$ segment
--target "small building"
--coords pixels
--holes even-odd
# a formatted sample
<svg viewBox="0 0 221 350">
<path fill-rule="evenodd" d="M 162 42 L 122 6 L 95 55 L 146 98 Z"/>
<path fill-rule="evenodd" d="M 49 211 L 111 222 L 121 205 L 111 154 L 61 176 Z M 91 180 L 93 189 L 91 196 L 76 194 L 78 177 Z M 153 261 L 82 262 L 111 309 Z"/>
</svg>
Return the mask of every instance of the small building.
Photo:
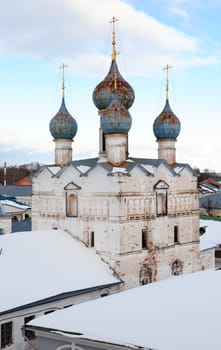
<svg viewBox="0 0 221 350">
<path fill-rule="evenodd" d="M 38 350 L 83 350 L 88 349 L 99 350 L 130 350 L 134 349 L 153 350 L 194 350 L 198 349 L 203 350 L 219 349 L 221 344 L 220 323 L 220 316 L 221 304 L 220 291 L 221 271 L 209 270 L 173 277 L 147 285 L 135 288 L 101 299 L 88 302 L 55 312 L 53 314 L 34 319 L 25 327 L 26 331 L 35 331 L 38 337 Z"/>
<path fill-rule="evenodd" d="M 215 251 L 214 256 L 215 254 L 215 267 L 220 269 L 221 265 L 221 221 L 207 220 L 202 220 L 200 221 L 201 227 L 205 228 L 204 229 L 204 233 L 201 235 L 200 240 L 201 253 L 206 250 L 209 249 L 213 248 Z"/>
<path fill-rule="evenodd" d="M 29 349 L 33 349 L 36 340 L 34 334 L 28 331 L 22 335 L 21 329 L 24 324 L 34 318 L 68 306 L 117 292 L 121 282 L 113 273 L 106 263 L 102 262 L 93 249 L 86 248 L 84 244 L 77 240 L 66 232 L 58 230 L 49 230 L 51 231 L 26 232 L 22 232 L 0 236 L 0 274 L 2 278 L 1 288 L 0 309 L 0 348 L 7 348 L 8 350 Z"/>
<path fill-rule="evenodd" d="M 32 182 L 30 178 L 29 177 L 25 177 L 21 179 L 14 182 L 14 185 L 19 186 L 31 186 L 32 184 Z"/>
<path fill-rule="evenodd" d="M 218 182 L 210 178 L 204 180 L 199 183 L 199 192 L 200 196 L 202 196 L 214 193 L 220 193 L 221 191 L 221 186 L 220 182 Z"/>
<path fill-rule="evenodd" d="M 0 185 L 0 195 L 6 196 L 9 197 L 13 197 L 18 201 L 26 204 L 30 206 L 31 206 L 32 200 L 32 185 L 5 185 L 7 186 Z"/>
<path fill-rule="evenodd" d="M 221 194 L 219 193 L 215 193 L 217 194 L 210 194 L 199 198 L 199 203 L 200 211 L 201 215 L 212 216 L 217 217 L 221 217 Z"/>
</svg>

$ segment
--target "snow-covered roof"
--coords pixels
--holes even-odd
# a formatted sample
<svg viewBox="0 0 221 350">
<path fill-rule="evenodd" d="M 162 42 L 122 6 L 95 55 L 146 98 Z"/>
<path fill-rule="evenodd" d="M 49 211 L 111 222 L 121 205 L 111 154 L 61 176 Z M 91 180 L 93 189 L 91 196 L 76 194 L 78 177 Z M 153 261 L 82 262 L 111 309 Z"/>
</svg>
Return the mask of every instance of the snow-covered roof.
<svg viewBox="0 0 221 350">
<path fill-rule="evenodd" d="M 135 288 L 100 299 L 73 306 L 33 320 L 28 324 L 37 327 L 42 327 L 47 331 L 51 330 L 68 337 L 73 336 L 78 337 L 76 333 L 80 334 L 79 338 L 105 342 L 136 348 L 144 347 L 162 350 L 204 350 L 219 349 L 221 343 L 220 320 L 221 300 L 220 296 L 221 280 L 221 271 L 207 270 L 200 272 L 174 277 L 147 285 Z"/>
<path fill-rule="evenodd" d="M 30 206 L 23 203 L 22 203 L 15 201 L 6 199 L 4 200 L 0 200 L 1 204 L 4 205 L 12 207 L 19 209 L 21 209 L 26 210 L 31 208 Z"/>
<path fill-rule="evenodd" d="M 69 234 L 61 230 L 52 230 L 50 231 L 41 231 L 21 232 L 14 234 L 9 234 L 0 236 L 0 274 L 2 279 L 0 297 L 0 313 L 38 301 L 64 293 L 76 291 L 119 282 L 113 275 L 107 264 L 103 263 L 93 248 L 87 248 L 80 242 L 75 239 Z"/>
<path fill-rule="evenodd" d="M 115 167 L 108 162 L 106 158 L 102 157 L 103 158 L 92 158 L 69 161 L 58 171 L 53 171 L 55 177 L 59 177 L 68 167 L 72 166 L 76 168 L 80 172 L 80 176 L 84 175 L 88 175 L 89 172 L 97 166 L 102 167 L 106 171 L 108 175 L 119 174 L 125 174 L 129 176 L 132 170 L 137 166 L 144 171 L 146 175 L 151 176 L 155 173 L 156 169 L 162 165 L 162 164 L 175 176 L 179 175 L 184 169 L 189 169 L 193 174 L 192 170 L 188 164 L 176 164 L 175 168 L 171 167 L 165 160 L 144 158 L 136 158 L 132 157 L 128 159 L 119 167 Z M 45 167 L 45 166 L 39 170 L 35 175 L 36 177 Z M 49 170 L 55 169 L 55 167 L 48 167 Z"/>
<path fill-rule="evenodd" d="M 206 231 L 200 238 L 200 251 L 205 250 L 218 245 L 221 244 L 221 221 L 205 220 L 200 220 L 200 227 L 206 227 Z"/>
</svg>

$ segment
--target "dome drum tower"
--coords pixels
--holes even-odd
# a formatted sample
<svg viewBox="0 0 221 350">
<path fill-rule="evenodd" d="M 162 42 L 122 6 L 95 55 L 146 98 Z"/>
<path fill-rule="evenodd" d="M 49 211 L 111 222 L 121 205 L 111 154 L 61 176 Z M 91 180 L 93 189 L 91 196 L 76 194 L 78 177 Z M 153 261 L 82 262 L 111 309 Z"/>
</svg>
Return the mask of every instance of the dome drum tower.
<svg viewBox="0 0 221 350">
<path fill-rule="evenodd" d="M 64 68 L 66 67 L 63 63 L 61 67 L 63 71 L 62 84 L 62 102 L 59 110 L 54 117 L 50 121 L 49 127 L 51 134 L 54 138 L 55 146 L 55 164 L 61 166 L 68 162 L 72 160 L 72 145 L 73 139 L 77 132 L 77 123 L 75 119 L 71 115 L 68 111 L 65 104 L 64 93 Z"/>
<path fill-rule="evenodd" d="M 175 143 L 178 136 L 181 128 L 181 124 L 179 120 L 172 110 L 169 103 L 168 92 L 168 70 L 173 67 L 166 65 L 165 70 L 167 71 L 166 86 L 166 102 L 163 110 L 160 114 L 155 120 L 153 126 L 154 135 L 156 136 L 156 140 L 158 143 L 158 159 L 165 159 L 168 163 L 168 164 L 172 165 L 176 164 L 176 152 Z"/>
<path fill-rule="evenodd" d="M 116 51 L 115 44 L 116 46 L 115 33 L 115 24 L 116 20 L 113 16 L 112 25 L 113 23 L 112 52 L 112 59 L 109 71 L 105 78 L 95 88 L 93 92 L 93 101 L 96 107 L 98 108 L 100 117 L 99 144 L 99 157 L 106 157 L 108 162 L 115 166 L 120 166 L 128 157 L 128 133 L 132 124 L 132 119 L 128 110 L 133 104 L 135 96 L 134 91 L 127 81 L 124 80 L 118 69 L 116 59 Z"/>
</svg>

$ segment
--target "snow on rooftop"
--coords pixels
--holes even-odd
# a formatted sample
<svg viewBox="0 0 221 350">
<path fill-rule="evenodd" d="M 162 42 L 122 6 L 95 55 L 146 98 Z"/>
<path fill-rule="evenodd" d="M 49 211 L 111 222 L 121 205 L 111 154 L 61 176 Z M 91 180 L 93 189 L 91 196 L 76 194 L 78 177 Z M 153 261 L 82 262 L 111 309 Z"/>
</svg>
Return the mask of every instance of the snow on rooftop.
<svg viewBox="0 0 221 350">
<path fill-rule="evenodd" d="M 220 294 L 221 282 L 221 271 L 207 270 L 200 272 L 174 277 L 147 285 L 132 289 L 100 299 L 73 306 L 33 320 L 28 324 L 40 327 L 55 329 L 59 332 L 73 332 L 82 333 L 82 338 L 92 339 L 127 346 L 149 347 L 160 350 L 204 350 L 219 349 L 221 342 L 220 322 L 221 302 Z"/>
<path fill-rule="evenodd" d="M 213 246 L 215 247 L 216 245 L 221 244 L 221 221 L 205 220 L 200 220 L 200 227 L 206 227 L 206 231 L 200 238 L 200 250 L 208 249 L 210 245 L 211 247 Z"/>
<path fill-rule="evenodd" d="M 73 291 L 117 282 L 118 280 L 112 276 L 112 271 L 109 270 L 108 265 L 101 261 L 99 257 L 95 252 L 93 248 L 88 248 L 64 231 L 58 230 L 53 230 L 49 231 L 37 231 L 21 232 L 14 234 L 9 234 L 0 236 L 0 274 L 2 279 L 0 295 L 0 312 L 1 312 L 65 292 Z"/>
<path fill-rule="evenodd" d="M 106 164 L 107 160 L 105 157 L 100 157 L 97 162 L 97 163 L 101 163 L 105 162 Z"/>
<path fill-rule="evenodd" d="M 146 169 L 149 173 L 154 174 L 154 173 L 156 169 L 156 167 L 148 164 L 140 164 L 142 167 Z"/>
<path fill-rule="evenodd" d="M 116 172 L 124 173 L 128 173 L 127 169 L 122 167 L 113 167 L 111 173 L 118 173 Z"/>
<path fill-rule="evenodd" d="M 48 166 L 48 168 L 54 175 L 62 168 L 60 166 Z"/>
<path fill-rule="evenodd" d="M 9 200 L 0 200 L 0 202 L 4 205 L 6 205 L 21 209 L 28 209 L 31 207 L 25 204 L 22 204 L 15 201 Z"/>
<path fill-rule="evenodd" d="M 174 171 L 178 174 L 184 169 L 184 166 L 176 166 L 178 167 L 174 167 Z"/>
<path fill-rule="evenodd" d="M 80 165 L 78 166 L 75 167 L 80 171 L 80 172 L 84 174 L 85 173 L 92 167 Z"/>
</svg>

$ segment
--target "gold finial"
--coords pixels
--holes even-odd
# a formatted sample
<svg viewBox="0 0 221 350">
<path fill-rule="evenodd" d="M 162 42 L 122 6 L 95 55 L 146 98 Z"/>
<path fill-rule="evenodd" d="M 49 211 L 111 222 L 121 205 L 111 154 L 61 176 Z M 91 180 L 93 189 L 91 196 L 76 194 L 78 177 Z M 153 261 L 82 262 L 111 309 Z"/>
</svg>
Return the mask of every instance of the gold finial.
<svg viewBox="0 0 221 350">
<path fill-rule="evenodd" d="M 167 82 L 169 81 L 168 78 L 169 73 L 169 69 L 172 69 L 173 67 L 167 64 L 163 69 L 164 70 L 166 70 L 166 100 L 168 100 L 169 83 Z"/>
<path fill-rule="evenodd" d="M 62 98 L 64 98 L 64 91 L 65 87 L 64 80 L 64 71 L 66 67 L 67 69 L 68 65 L 65 65 L 63 62 L 62 65 L 59 67 L 62 71 Z"/>
<path fill-rule="evenodd" d="M 116 49 L 115 44 L 116 46 L 115 33 L 116 35 L 115 30 L 115 25 L 118 20 L 118 18 L 117 20 L 114 16 L 110 22 L 111 24 L 112 22 L 112 59 L 115 60 L 116 60 Z"/>
<path fill-rule="evenodd" d="M 117 21 L 119 20 L 115 18 L 114 16 L 110 22 L 111 24 L 112 22 L 112 60 L 115 61 L 116 61 L 116 46 L 115 48 L 116 43 L 115 36 L 116 32 L 115 31 L 115 27 L 116 21 Z M 117 77 L 116 66 L 114 66 L 114 88 L 116 91 L 117 87 Z"/>
</svg>

